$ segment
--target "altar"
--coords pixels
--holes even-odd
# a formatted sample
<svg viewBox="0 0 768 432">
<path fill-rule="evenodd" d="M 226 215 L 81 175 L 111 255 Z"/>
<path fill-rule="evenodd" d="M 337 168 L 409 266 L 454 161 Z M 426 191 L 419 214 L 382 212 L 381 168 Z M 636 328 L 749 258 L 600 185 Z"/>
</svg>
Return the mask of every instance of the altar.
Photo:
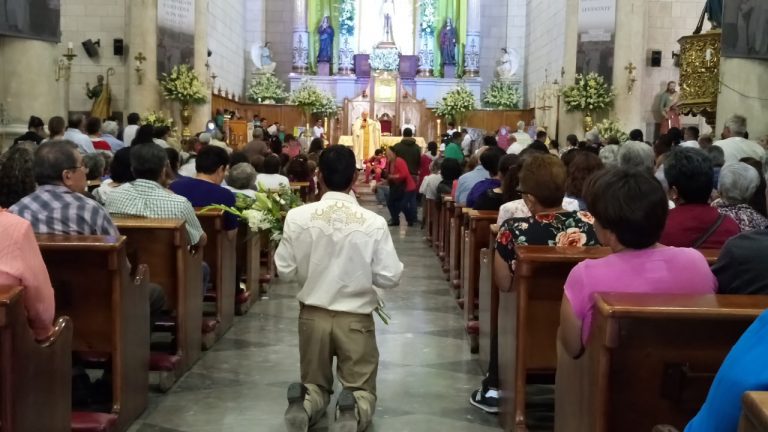
<svg viewBox="0 0 768 432">
<path fill-rule="evenodd" d="M 380 140 L 380 144 L 382 148 L 389 147 L 393 146 L 401 141 L 404 138 L 401 136 L 382 136 Z M 348 147 L 353 147 L 353 137 L 350 135 L 343 135 L 338 139 L 338 144 L 344 145 Z M 426 147 L 426 140 L 422 137 L 413 137 L 418 145 L 424 150 Z"/>
</svg>

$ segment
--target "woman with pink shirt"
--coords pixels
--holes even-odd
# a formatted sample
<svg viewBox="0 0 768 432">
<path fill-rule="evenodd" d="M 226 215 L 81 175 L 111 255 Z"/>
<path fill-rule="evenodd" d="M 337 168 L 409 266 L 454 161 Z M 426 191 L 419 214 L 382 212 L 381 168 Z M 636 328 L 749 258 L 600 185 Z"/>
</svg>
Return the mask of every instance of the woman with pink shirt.
<svg viewBox="0 0 768 432">
<path fill-rule="evenodd" d="M 3 240 L 3 245 L 0 249 L 0 285 L 24 286 L 24 303 L 27 314 L 29 325 L 37 340 L 42 340 L 51 334 L 55 310 L 54 292 L 44 263 L 33 232 L 30 223 L 24 219 L 0 209 L 0 236 Z"/>
<path fill-rule="evenodd" d="M 668 204 L 666 196 L 660 183 L 647 172 L 610 168 L 597 173 L 590 178 L 585 186 L 585 199 L 594 219 L 594 228 L 601 244 L 610 247 L 613 253 L 605 258 L 584 261 L 576 266 L 569 275 L 565 285 L 561 309 L 559 340 L 566 354 L 575 358 L 581 355 L 589 337 L 595 293 L 608 292 L 699 294 L 713 294 L 717 288 L 717 282 L 703 255 L 694 249 L 667 247 L 658 243 L 667 218 Z"/>
</svg>

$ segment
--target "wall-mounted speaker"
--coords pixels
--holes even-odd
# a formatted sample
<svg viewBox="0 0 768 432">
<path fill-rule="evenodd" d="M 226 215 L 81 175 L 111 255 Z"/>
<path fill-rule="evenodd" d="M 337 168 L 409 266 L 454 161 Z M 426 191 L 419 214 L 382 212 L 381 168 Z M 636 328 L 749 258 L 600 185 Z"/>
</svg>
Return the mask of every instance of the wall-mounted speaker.
<svg viewBox="0 0 768 432">
<path fill-rule="evenodd" d="M 124 43 L 123 39 L 119 38 L 113 40 L 113 52 L 115 56 L 123 56 L 124 54 Z"/>
<path fill-rule="evenodd" d="M 660 50 L 652 50 L 650 54 L 650 67 L 661 67 L 662 59 L 662 51 Z"/>
<path fill-rule="evenodd" d="M 88 57 L 91 58 L 99 56 L 100 40 L 99 38 L 94 42 L 91 38 L 81 43 Z"/>
</svg>

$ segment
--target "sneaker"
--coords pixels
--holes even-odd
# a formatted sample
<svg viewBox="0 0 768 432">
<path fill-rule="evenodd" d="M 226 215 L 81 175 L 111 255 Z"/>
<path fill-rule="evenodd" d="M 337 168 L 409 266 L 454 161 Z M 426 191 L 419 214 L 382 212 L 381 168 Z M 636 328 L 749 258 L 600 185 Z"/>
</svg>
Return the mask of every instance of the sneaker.
<svg viewBox="0 0 768 432">
<path fill-rule="evenodd" d="M 335 422 L 329 432 L 357 432 L 358 424 L 356 409 L 356 399 L 352 391 L 344 389 L 339 395 L 337 408 L 338 414 Z"/>
<path fill-rule="evenodd" d="M 304 407 L 304 403 L 307 391 L 306 387 L 301 383 L 294 383 L 289 386 L 287 393 L 287 397 L 289 405 L 284 415 L 284 420 L 287 432 L 307 432 L 309 424 L 309 416 Z"/>
<path fill-rule="evenodd" d="M 493 389 L 489 389 L 483 393 L 483 389 L 478 389 L 473 392 L 470 398 L 470 403 L 474 406 L 488 413 L 497 414 L 499 411 L 499 397 L 498 390 Z"/>
</svg>

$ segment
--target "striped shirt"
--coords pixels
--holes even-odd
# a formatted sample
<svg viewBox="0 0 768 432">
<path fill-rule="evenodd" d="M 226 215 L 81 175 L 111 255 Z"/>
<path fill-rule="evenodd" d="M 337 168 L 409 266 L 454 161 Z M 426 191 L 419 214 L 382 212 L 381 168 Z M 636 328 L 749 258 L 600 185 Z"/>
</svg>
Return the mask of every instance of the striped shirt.
<svg viewBox="0 0 768 432">
<path fill-rule="evenodd" d="M 95 201 L 60 185 L 44 185 L 37 188 L 36 192 L 25 197 L 9 209 L 13 213 L 29 221 L 35 233 L 42 234 L 87 235 L 118 236 L 119 233 L 106 210 Z"/>
<path fill-rule="evenodd" d="M 152 181 L 139 179 L 116 188 L 107 196 L 105 206 L 108 211 L 112 214 L 153 218 L 163 218 L 184 219 L 190 243 L 194 245 L 198 243 L 204 232 L 196 216 L 194 208 L 188 200 L 165 189 L 159 184 Z"/>
</svg>

